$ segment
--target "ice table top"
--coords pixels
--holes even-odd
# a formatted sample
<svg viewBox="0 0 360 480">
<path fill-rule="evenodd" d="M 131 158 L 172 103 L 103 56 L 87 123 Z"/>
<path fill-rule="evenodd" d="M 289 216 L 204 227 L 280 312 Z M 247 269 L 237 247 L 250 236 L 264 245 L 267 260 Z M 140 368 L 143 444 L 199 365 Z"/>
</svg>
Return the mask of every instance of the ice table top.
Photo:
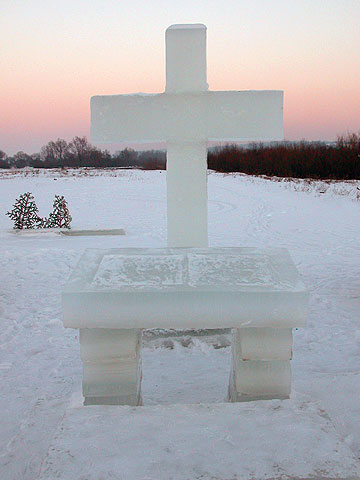
<svg viewBox="0 0 360 480">
<path fill-rule="evenodd" d="M 206 328 L 233 327 L 272 327 L 287 328 L 304 326 L 308 300 L 308 294 L 300 279 L 295 266 L 287 250 L 282 248 L 270 248 L 264 249 L 252 248 L 224 247 L 220 248 L 163 248 L 88 249 L 84 253 L 62 292 L 64 326 L 75 328 Z"/>
</svg>

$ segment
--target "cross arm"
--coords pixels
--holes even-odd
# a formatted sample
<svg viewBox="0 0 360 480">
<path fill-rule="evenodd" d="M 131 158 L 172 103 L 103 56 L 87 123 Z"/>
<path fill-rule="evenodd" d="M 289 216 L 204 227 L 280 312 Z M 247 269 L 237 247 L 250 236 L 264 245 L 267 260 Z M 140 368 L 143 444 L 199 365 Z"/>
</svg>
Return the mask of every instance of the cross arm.
<svg viewBox="0 0 360 480">
<path fill-rule="evenodd" d="M 259 140 L 266 141 L 283 139 L 283 91 L 273 90 L 258 91 L 214 91 L 206 92 L 207 96 L 207 138 L 211 140 L 245 140 L 252 141 Z"/>
<path fill-rule="evenodd" d="M 177 141 L 194 142 L 212 140 L 283 140 L 283 91 L 205 91 L 173 94 L 166 93 L 150 95 L 148 94 L 97 96 L 91 98 L 91 139 L 95 142 L 110 142 L 133 141 L 138 142 Z"/>
<path fill-rule="evenodd" d="M 125 141 L 149 142 L 166 140 L 166 119 L 163 111 L 165 98 L 165 94 L 133 94 L 131 95 L 113 95 L 93 96 L 91 99 L 91 140 L 94 142 L 113 142 L 113 143 Z"/>
</svg>

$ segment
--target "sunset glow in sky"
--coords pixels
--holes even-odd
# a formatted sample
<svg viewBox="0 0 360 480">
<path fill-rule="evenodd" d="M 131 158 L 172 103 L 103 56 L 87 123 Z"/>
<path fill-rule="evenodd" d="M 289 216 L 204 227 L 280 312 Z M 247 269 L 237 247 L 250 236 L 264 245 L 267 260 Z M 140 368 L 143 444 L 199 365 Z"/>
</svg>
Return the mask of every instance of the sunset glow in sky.
<svg viewBox="0 0 360 480">
<path fill-rule="evenodd" d="M 360 130 L 360 0 L 132 0 L 0 0 L 1 45 L 0 50 L 1 83 L 0 96 L 0 149 L 9 154 L 22 150 L 28 153 L 38 152 L 42 145 L 59 137 L 69 140 L 76 135 L 89 135 L 90 117 L 90 99 L 91 95 L 141 92 L 158 93 L 165 89 L 165 29 L 173 23 L 204 23 L 207 27 L 208 82 L 211 90 L 279 89 L 285 91 L 284 108 L 284 137 L 289 140 L 307 139 L 334 140 L 338 134 Z"/>
</svg>

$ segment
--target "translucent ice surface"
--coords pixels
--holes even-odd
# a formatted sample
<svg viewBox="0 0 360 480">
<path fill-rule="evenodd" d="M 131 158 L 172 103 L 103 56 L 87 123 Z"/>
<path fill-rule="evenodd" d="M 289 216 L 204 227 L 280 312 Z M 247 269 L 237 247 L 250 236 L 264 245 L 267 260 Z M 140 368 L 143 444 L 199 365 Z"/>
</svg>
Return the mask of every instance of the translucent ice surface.
<svg viewBox="0 0 360 480">
<path fill-rule="evenodd" d="M 245 361 L 233 356 L 232 373 L 230 377 L 229 392 L 230 401 L 244 401 L 279 398 L 289 398 L 291 387 L 291 372 L 290 361 L 282 361 L 278 360 L 268 361 Z"/>
<path fill-rule="evenodd" d="M 167 170 L 166 174 L 167 184 L 167 246 L 172 247 L 208 247 L 207 186 L 207 149 L 206 142 L 190 143 L 182 144 L 167 142 Z"/>
<path fill-rule="evenodd" d="M 266 141 L 283 139 L 283 92 L 279 90 L 243 91 L 209 91 L 206 79 L 206 26 L 201 24 L 171 25 L 166 31 L 166 91 L 159 94 L 146 94 L 94 96 L 91 99 L 91 138 L 93 142 L 150 142 L 167 141 L 167 183 L 168 237 L 167 246 L 172 247 L 204 247 L 208 246 L 207 225 L 207 140 L 259 140 Z"/>
<path fill-rule="evenodd" d="M 90 329 L 84 328 L 80 330 L 80 348 L 81 360 L 85 363 L 96 363 L 101 362 L 109 364 L 119 362 L 125 360 L 129 362 L 133 360 L 137 362 L 140 357 L 141 337 L 141 330 L 135 329 L 110 329 L 92 328 Z"/>
<path fill-rule="evenodd" d="M 96 287 L 103 288 L 115 288 L 123 286 L 153 287 L 158 286 L 181 285 L 183 282 L 183 263 L 184 259 L 183 255 L 133 255 L 104 255 L 97 271 L 91 284 Z"/>
<path fill-rule="evenodd" d="M 273 91 L 211 91 L 175 94 L 165 93 L 150 95 L 137 94 L 131 95 L 119 95 L 95 96 L 91 98 L 91 137 L 93 142 L 108 142 L 131 141 L 143 142 L 162 141 L 192 141 L 221 140 L 283 140 L 282 122 L 283 112 L 283 91 Z"/>
<path fill-rule="evenodd" d="M 261 360 L 265 361 L 272 360 L 291 360 L 292 356 L 292 328 L 242 328 L 233 330 L 233 338 L 232 342 L 233 348 L 233 354 L 240 359 L 245 361 L 252 360 Z"/>
<path fill-rule="evenodd" d="M 170 328 L 264 327 L 287 328 L 303 326 L 305 322 L 308 296 L 295 267 L 286 249 L 279 248 L 263 249 L 227 247 L 223 248 L 113 249 L 104 250 L 90 249 L 85 251 L 63 292 L 64 326 L 76 328 L 153 328 L 157 327 Z"/>
<path fill-rule="evenodd" d="M 80 332 L 80 351 L 83 364 L 83 394 L 85 398 L 85 405 L 96 404 L 125 404 L 136 405 L 141 404 L 141 358 L 140 354 L 141 342 L 141 329 L 122 329 L 82 328 Z"/>
<path fill-rule="evenodd" d="M 279 280 L 267 255 L 251 254 L 239 256 L 230 254 L 225 255 L 191 254 L 191 252 L 188 256 L 189 285 L 195 286 L 206 285 L 243 285 L 241 286 L 250 285 L 256 286 L 275 285 Z"/>
<path fill-rule="evenodd" d="M 177 24 L 169 27 L 166 31 L 166 92 L 178 92 L 207 90 L 208 86 L 206 80 L 206 26 L 201 24 Z"/>
<path fill-rule="evenodd" d="M 91 138 L 93 142 L 146 141 L 199 142 L 210 139 L 223 140 L 283 140 L 283 92 L 276 90 L 244 91 L 209 91 L 206 79 L 206 27 L 200 23 L 187 25 L 172 25 L 166 31 L 166 89 L 164 93 L 156 94 L 109 95 L 95 96 L 91 98 Z"/>
</svg>

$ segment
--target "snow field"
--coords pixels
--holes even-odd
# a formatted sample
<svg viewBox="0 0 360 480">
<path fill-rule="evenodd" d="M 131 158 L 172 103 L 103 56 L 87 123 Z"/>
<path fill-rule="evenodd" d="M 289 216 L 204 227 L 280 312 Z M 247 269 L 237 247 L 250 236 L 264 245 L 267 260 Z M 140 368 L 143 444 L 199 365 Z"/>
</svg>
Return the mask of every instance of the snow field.
<svg viewBox="0 0 360 480">
<path fill-rule="evenodd" d="M 86 435 L 85 410 L 71 404 L 71 397 L 81 390 L 81 369 L 77 331 L 62 328 L 60 291 L 85 248 L 140 247 L 163 247 L 166 243 L 166 197 L 165 172 L 110 170 L 99 173 L 82 171 L 79 175 L 58 173 L 2 175 L 0 179 L 0 235 L 2 248 L 0 255 L 0 364 L 1 388 L 0 478 L 35 480 L 42 471 L 43 478 L 55 478 L 54 451 L 65 445 L 68 433 L 78 425 L 80 435 Z M 349 476 L 351 462 L 360 457 L 360 239 L 359 204 L 351 195 L 337 195 L 335 191 L 321 194 L 315 189 L 289 188 L 289 184 L 240 175 L 223 175 L 210 172 L 208 177 L 210 246 L 276 246 L 288 248 L 311 295 L 308 327 L 294 331 L 294 356 L 292 363 L 294 402 L 284 408 L 284 415 L 299 415 L 303 394 L 311 422 L 325 433 L 318 441 L 329 441 L 329 452 L 338 441 L 341 455 L 349 464 L 329 463 L 329 476 Z M 179 424 L 187 419 L 199 433 L 204 425 L 224 412 L 224 417 L 254 409 L 243 425 L 249 430 L 255 417 L 269 421 L 270 404 L 249 406 L 224 405 L 230 365 L 229 333 L 213 336 L 177 337 L 174 332 L 162 332 L 162 338 L 154 332 L 145 332 L 143 360 L 143 397 L 145 406 L 134 423 L 135 433 L 142 421 L 154 422 L 159 414 L 170 421 L 179 414 Z M 69 204 L 74 229 L 91 228 L 126 228 L 126 236 L 102 237 L 64 237 L 53 234 L 14 235 L 11 222 L 5 215 L 19 194 L 32 191 L 42 215 L 48 215 L 55 194 L 64 195 Z M 177 470 L 179 478 L 230 478 L 246 478 L 240 462 L 245 454 L 245 437 L 236 437 L 234 450 L 228 445 L 218 422 L 213 433 L 224 449 L 224 465 L 218 468 L 212 450 L 208 448 L 199 462 L 182 461 L 178 453 L 164 464 L 164 477 Z M 118 417 L 114 411 L 89 406 L 89 418 L 99 415 L 99 425 L 115 424 L 121 429 L 128 411 L 121 408 Z M 268 459 L 261 457 L 255 475 L 280 475 Z M 116 468 L 110 462 L 105 473 L 93 463 L 93 478 L 130 478 L 108 474 Z M 129 471 L 136 472 L 136 456 L 124 450 L 122 459 Z M 323 421 L 307 402 L 309 398 L 316 400 L 329 418 Z M 156 478 L 158 466 L 146 471 L 144 460 L 140 478 Z M 199 403 L 219 405 L 207 406 L 208 417 L 199 417 Z M 168 440 L 174 442 L 179 431 L 173 421 L 174 428 L 169 430 Z M 292 474 L 304 475 L 300 461 L 292 466 Z M 58 478 L 78 479 L 74 460 L 71 475 Z M 266 434 L 254 428 L 260 437 L 251 437 L 250 446 Z M 79 437 L 71 448 L 80 448 L 84 438 Z M 66 469 L 71 464 L 58 453 Z M 298 447 L 305 447 L 305 434 Z M 349 184 L 344 182 L 343 188 L 349 192 Z"/>
</svg>

